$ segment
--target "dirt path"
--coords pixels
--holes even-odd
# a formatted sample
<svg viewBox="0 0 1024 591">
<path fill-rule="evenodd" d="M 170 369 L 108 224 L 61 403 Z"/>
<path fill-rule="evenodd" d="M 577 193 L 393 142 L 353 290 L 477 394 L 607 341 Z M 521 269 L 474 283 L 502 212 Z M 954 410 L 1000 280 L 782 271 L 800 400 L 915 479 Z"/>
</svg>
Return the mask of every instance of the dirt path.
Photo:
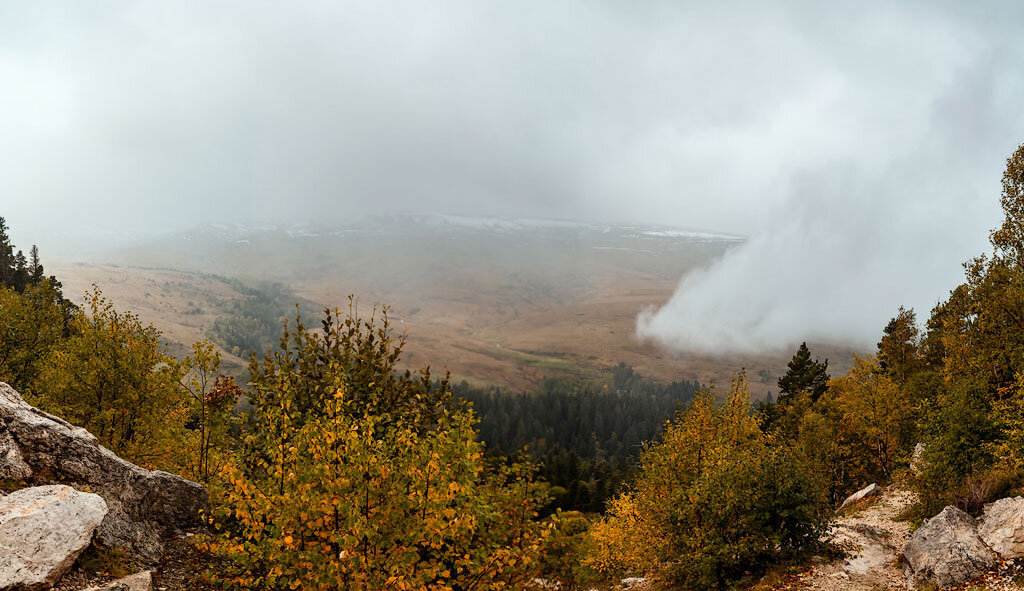
<svg viewBox="0 0 1024 591">
<path fill-rule="evenodd" d="M 833 591 L 905 590 L 909 589 L 902 569 L 898 562 L 904 546 L 911 533 L 909 524 L 895 520 L 897 515 L 916 500 L 915 493 L 895 487 L 888 487 L 870 506 L 839 518 L 834 522 L 831 532 L 834 540 L 849 551 L 846 559 L 819 566 L 802 577 L 800 588 L 810 590 Z"/>
</svg>

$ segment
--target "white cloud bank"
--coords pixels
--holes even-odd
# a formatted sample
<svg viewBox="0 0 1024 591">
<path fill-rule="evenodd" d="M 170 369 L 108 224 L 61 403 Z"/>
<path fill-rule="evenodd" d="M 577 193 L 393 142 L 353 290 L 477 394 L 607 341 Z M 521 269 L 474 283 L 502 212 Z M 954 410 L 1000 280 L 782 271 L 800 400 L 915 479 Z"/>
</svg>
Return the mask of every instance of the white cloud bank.
<svg viewBox="0 0 1024 591">
<path fill-rule="evenodd" d="M 805 340 L 872 347 L 900 304 L 917 309 L 919 321 L 963 279 L 962 262 L 987 250 L 988 231 L 1000 223 L 999 183 L 1006 158 L 1024 139 L 1024 78 L 1017 64 L 1024 63 L 1024 52 L 1005 25 L 1020 19 L 1005 13 L 1006 21 L 963 14 L 958 22 L 941 12 L 889 15 L 878 33 L 847 48 L 823 43 L 818 66 L 801 95 L 792 95 L 785 105 L 742 127 L 727 127 L 700 140 L 718 147 L 704 153 L 734 151 L 736 178 L 723 180 L 724 192 L 746 191 L 762 198 L 761 206 L 750 205 L 759 218 L 747 241 L 712 266 L 684 277 L 672 299 L 661 308 L 644 310 L 638 317 L 637 334 L 677 350 L 712 352 L 757 352 L 788 349 Z"/>
</svg>

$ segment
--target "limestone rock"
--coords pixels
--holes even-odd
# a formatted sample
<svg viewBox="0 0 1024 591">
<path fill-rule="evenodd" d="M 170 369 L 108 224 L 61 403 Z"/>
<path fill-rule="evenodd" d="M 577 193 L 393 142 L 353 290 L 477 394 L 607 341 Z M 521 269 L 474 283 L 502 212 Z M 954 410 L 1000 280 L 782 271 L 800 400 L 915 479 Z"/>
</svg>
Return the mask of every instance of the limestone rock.
<svg viewBox="0 0 1024 591">
<path fill-rule="evenodd" d="M 879 494 L 882 489 L 875 483 L 873 483 L 868 486 L 854 493 L 845 499 L 840 508 L 841 509 L 865 499 Z"/>
<path fill-rule="evenodd" d="M 97 539 L 104 545 L 121 549 L 147 562 L 153 563 L 159 560 L 165 538 L 174 531 L 202 525 L 200 512 L 209 508 L 208 493 L 203 486 L 168 473 L 147 470 L 122 459 L 98 443 L 92 434 L 31 406 L 9 385 L 0 382 L 0 438 L 11 437 L 31 475 L 30 481 L 36 484 L 62 483 L 80 486 L 97 493 L 106 501 L 108 512 L 97 532 Z"/>
<path fill-rule="evenodd" d="M 32 474 L 31 468 L 26 464 L 19 448 L 11 435 L 5 431 L 0 431 L 0 478 L 4 479 L 21 480 L 29 478 Z"/>
<path fill-rule="evenodd" d="M 83 493 L 63 484 L 22 489 L 0 498 L 0 590 L 17 589 L 22 590 L 47 589 L 69 570 L 78 556 L 90 543 L 94 533 L 107 513 L 107 506 L 99 495 Z"/>
<path fill-rule="evenodd" d="M 1005 559 L 1024 557 L 1024 497 L 1013 497 L 1000 499 L 985 506 L 978 530 L 981 538 L 989 547 Z"/>
<path fill-rule="evenodd" d="M 912 582 L 919 584 L 929 582 L 943 588 L 958 585 L 985 572 L 995 564 L 993 553 L 980 538 L 975 520 L 956 507 L 947 506 L 944 510 L 916 530 L 906 544 L 904 551 Z"/>
<path fill-rule="evenodd" d="M 115 580 L 102 586 L 89 588 L 84 591 L 152 591 L 153 587 L 152 582 L 152 575 L 150 571 L 142 571 L 142 572 Z"/>
</svg>

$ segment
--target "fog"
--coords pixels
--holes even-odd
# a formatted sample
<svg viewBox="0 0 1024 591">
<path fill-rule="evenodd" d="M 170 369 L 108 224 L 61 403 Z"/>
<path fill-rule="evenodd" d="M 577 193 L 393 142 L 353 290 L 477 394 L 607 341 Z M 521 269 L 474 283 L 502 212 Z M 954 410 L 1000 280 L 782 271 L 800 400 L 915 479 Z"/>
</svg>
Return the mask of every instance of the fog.
<svg viewBox="0 0 1024 591">
<path fill-rule="evenodd" d="M 84 249 L 211 221 L 338 222 L 375 212 L 414 211 L 651 223 L 746 234 L 748 242 L 705 271 L 686 276 L 670 303 L 641 314 L 637 332 L 673 348 L 721 351 L 787 347 L 804 339 L 870 344 L 899 304 L 916 307 L 923 316 L 960 279 L 962 261 L 984 250 L 988 230 L 999 223 L 999 179 L 1005 158 L 1024 138 L 1023 7 L 1015 2 L 682 3 L 542 2 L 214 2 L 154 4 L 9 3 L 0 7 L 0 206 L 18 245 L 38 243 L 44 254 L 73 258 Z"/>
</svg>

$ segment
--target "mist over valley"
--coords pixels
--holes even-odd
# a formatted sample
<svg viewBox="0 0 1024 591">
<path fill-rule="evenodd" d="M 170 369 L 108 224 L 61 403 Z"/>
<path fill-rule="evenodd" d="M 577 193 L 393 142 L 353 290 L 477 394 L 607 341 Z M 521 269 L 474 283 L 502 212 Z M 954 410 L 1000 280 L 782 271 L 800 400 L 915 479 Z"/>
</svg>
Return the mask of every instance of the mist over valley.
<svg viewBox="0 0 1024 591">
<path fill-rule="evenodd" d="M 747 367 L 757 397 L 778 390 L 775 381 L 784 372 L 791 350 L 737 354 L 676 351 L 636 335 L 636 315 L 646 307 L 664 305 L 677 287 L 679 278 L 711 266 L 746 240 L 740 235 L 638 224 L 601 224 L 544 219 L 458 216 L 439 214 L 395 214 L 364 217 L 346 224 L 209 224 L 140 241 L 79 260 L 49 266 L 60 275 L 68 294 L 80 294 L 96 282 L 108 297 L 160 328 L 174 350 L 184 351 L 184 344 L 211 337 L 239 369 L 248 358 L 246 349 L 210 329 L 218 318 L 223 324 L 235 310 L 228 301 L 254 297 L 238 289 L 278 283 L 284 291 L 271 303 L 280 319 L 293 314 L 296 302 L 313 326 L 322 307 L 346 306 L 348 294 L 354 294 L 360 310 L 368 313 L 376 304 L 389 306 L 394 327 L 408 336 L 403 363 L 406 367 L 448 368 L 456 381 L 523 391 L 535 390 L 546 376 L 593 376 L 623 362 L 643 375 L 666 383 L 677 380 L 728 383 L 738 367 Z M 829 344 L 818 351 L 839 369 L 847 366 L 855 344 Z M 275 345 L 280 323 L 269 326 L 263 343 Z"/>
</svg>

